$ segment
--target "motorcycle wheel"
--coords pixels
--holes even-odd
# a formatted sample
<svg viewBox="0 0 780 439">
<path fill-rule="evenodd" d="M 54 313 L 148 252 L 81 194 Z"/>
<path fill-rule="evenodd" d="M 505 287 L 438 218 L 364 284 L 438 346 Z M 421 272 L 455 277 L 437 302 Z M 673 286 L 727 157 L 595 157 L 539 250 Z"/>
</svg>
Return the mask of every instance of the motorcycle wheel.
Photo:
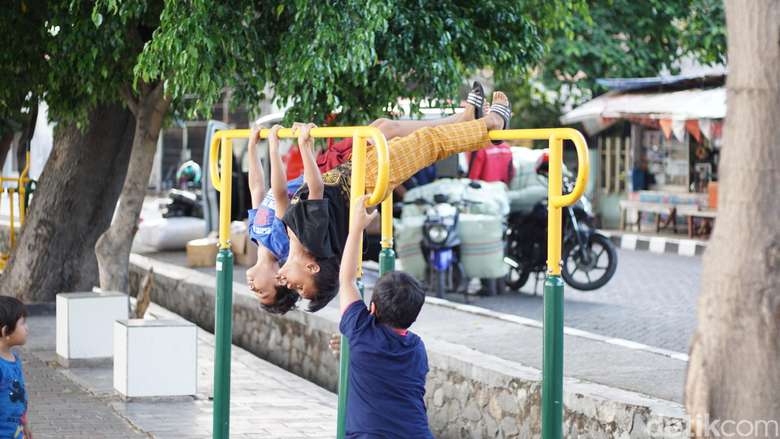
<svg viewBox="0 0 780 439">
<path fill-rule="evenodd" d="M 509 270 L 505 277 L 505 284 L 510 290 L 515 291 L 519 291 L 527 282 L 530 276 L 530 270 L 529 270 L 521 265 L 517 267 L 509 266 Z"/>
<path fill-rule="evenodd" d="M 465 268 L 461 262 L 457 262 L 456 264 L 451 267 L 452 273 L 452 284 L 451 291 L 455 293 L 461 292 L 465 293 L 468 288 L 468 280 L 465 274 Z"/>
<path fill-rule="evenodd" d="M 590 260 L 586 263 L 582 261 L 582 257 L 578 244 L 567 246 L 564 251 L 561 275 L 566 283 L 576 289 L 584 291 L 589 291 L 597 289 L 605 285 L 615 274 L 617 267 L 617 252 L 611 240 L 603 235 L 596 233 L 591 236 L 586 249 L 590 256 Z M 606 258 L 606 263 L 602 260 Z"/>
<path fill-rule="evenodd" d="M 435 271 L 434 276 L 436 279 L 436 286 L 435 291 L 436 297 L 440 298 L 444 298 L 445 296 L 446 281 L 447 273 L 446 271 Z"/>
</svg>

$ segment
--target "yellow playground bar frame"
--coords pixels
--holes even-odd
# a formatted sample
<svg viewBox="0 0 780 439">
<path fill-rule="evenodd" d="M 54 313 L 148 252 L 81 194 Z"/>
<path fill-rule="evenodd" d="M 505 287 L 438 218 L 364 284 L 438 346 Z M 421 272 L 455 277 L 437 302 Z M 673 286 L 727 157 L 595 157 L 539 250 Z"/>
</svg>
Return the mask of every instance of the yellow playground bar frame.
<svg viewBox="0 0 780 439">
<path fill-rule="evenodd" d="M 542 438 L 547 439 L 560 439 L 562 434 L 563 324 L 563 283 L 560 276 L 562 225 L 562 208 L 576 202 L 584 193 L 590 169 L 587 143 L 579 131 L 569 128 L 494 130 L 488 133 L 491 140 L 547 140 L 549 145 L 548 228 L 548 273 L 544 291 L 544 323 L 542 403 Z M 220 194 L 219 252 L 217 258 L 217 293 L 215 313 L 216 356 L 214 378 L 214 401 L 213 438 L 227 439 L 229 435 L 230 377 L 230 356 L 232 336 L 232 284 L 233 258 L 229 243 L 233 160 L 232 140 L 250 137 L 250 129 L 219 130 L 214 134 L 210 148 L 209 174 L 212 184 Z M 382 203 L 382 252 L 380 256 L 380 275 L 394 268 L 392 216 L 392 193 L 388 189 L 390 172 L 387 140 L 378 128 L 367 126 L 313 128 L 309 134 L 315 138 L 353 138 L 351 199 L 361 196 L 365 190 L 366 139 L 372 139 L 377 156 L 378 172 L 375 188 L 368 202 L 370 207 Z M 562 189 L 563 140 L 570 140 L 576 148 L 578 167 L 575 185 L 571 193 L 564 195 Z M 343 438 L 346 406 L 346 389 L 349 355 L 348 346 L 342 337 L 341 362 L 339 384 L 338 439 Z M 290 128 L 278 131 L 279 138 L 297 138 Z M 270 129 L 260 129 L 259 138 L 267 138 Z"/>
</svg>

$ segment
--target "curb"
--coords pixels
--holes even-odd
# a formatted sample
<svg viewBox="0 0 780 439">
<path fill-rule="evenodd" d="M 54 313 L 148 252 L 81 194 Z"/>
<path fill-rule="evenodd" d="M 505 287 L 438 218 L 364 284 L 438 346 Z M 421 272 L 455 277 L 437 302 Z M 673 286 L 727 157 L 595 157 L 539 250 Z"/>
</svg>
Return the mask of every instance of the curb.
<svg viewBox="0 0 780 439">
<path fill-rule="evenodd" d="M 599 232 L 610 238 L 615 245 L 624 250 L 647 251 L 658 254 L 674 254 L 691 257 L 704 255 L 703 254 L 707 247 L 707 241 L 696 240 L 692 239 L 681 239 L 658 236 L 649 236 L 605 230 L 599 230 Z"/>
</svg>

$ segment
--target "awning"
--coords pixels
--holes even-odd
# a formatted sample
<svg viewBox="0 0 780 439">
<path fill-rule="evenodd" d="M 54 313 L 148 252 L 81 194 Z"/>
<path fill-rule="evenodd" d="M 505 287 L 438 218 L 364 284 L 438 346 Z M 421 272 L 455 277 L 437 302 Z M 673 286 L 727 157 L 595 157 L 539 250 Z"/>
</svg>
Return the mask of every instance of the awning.
<svg viewBox="0 0 780 439">
<path fill-rule="evenodd" d="M 668 119 L 682 121 L 687 120 L 710 119 L 723 119 L 726 115 L 726 87 L 707 89 L 696 89 L 671 92 L 649 93 L 632 93 L 610 92 L 594 99 L 578 107 L 567 113 L 560 118 L 561 123 L 568 124 L 582 123 L 591 136 L 610 125 L 611 120 L 632 117 L 646 117 L 656 119 Z"/>
</svg>

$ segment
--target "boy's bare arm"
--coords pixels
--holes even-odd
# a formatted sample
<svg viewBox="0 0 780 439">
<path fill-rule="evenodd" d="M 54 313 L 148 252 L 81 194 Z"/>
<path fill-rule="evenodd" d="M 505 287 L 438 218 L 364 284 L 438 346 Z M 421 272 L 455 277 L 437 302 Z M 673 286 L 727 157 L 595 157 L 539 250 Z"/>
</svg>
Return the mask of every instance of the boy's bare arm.
<svg viewBox="0 0 780 439">
<path fill-rule="evenodd" d="M 343 314 L 350 305 L 360 299 L 359 292 L 356 283 L 358 271 L 358 260 L 361 253 L 361 240 L 363 232 L 366 226 L 378 215 L 378 211 L 375 211 L 370 214 L 366 212 L 365 203 L 369 196 L 364 195 L 354 201 L 351 214 L 350 229 L 341 262 L 339 277 L 340 286 L 339 295 L 341 313 Z"/>
<path fill-rule="evenodd" d="M 253 209 L 257 209 L 265 196 L 265 191 L 264 174 L 256 153 L 260 127 L 255 124 L 252 129 L 248 144 L 248 181 Z"/>
<path fill-rule="evenodd" d="M 308 132 L 317 126 L 311 123 L 303 125 L 295 122 L 292 129 L 298 131 L 298 143 L 300 150 L 304 168 L 304 180 L 309 189 L 309 199 L 312 200 L 322 199 L 324 194 L 324 184 L 316 162 L 313 150 L 313 141 Z"/>
<path fill-rule="evenodd" d="M 281 219 L 285 213 L 289 204 L 287 193 L 287 182 L 284 168 L 279 151 L 279 145 L 278 130 L 282 128 L 281 125 L 274 125 L 271 129 L 268 137 L 269 147 L 269 156 L 271 172 L 271 188 L 275 201 L 276 208 L 275 213 L 276 217 Z"/>
</svg>

